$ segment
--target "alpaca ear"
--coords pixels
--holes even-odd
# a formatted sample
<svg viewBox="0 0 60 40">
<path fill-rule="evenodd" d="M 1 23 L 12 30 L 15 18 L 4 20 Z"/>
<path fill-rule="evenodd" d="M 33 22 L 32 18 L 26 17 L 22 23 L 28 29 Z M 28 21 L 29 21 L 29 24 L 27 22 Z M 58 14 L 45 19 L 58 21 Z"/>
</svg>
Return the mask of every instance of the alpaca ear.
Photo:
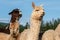
<svg viewBox="0 0 60 40">
<path fill-rule="evenodd" d="M 33 1 L 32 3 L 32 7 L 35 8 L 35 5 Z"/>
<path fill-rule="evenodd" d="M 11 12 L 8 14 L 11 15 L 13 13 Z"/>
<path fill-rule="evenodd" d="M 11 13 L 8 14 L 11 15 Z"/>
</svg>

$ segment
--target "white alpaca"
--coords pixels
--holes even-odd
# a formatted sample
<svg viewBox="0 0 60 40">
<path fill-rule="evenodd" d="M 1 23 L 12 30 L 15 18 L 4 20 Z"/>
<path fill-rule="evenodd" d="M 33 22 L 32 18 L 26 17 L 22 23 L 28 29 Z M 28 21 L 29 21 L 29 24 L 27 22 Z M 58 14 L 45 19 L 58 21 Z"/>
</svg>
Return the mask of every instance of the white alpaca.
<svg viewBox="0 0 60 40">
<path fill-rule="evenodd" d="M 42 36 L 42 40 L 60 40 L 60 33 L 59 28 L 60 30 L 60 23 L 55 30 L 51 30 L 53 29 L 49 30 L 45 31 L 45 32 Z"/>
<path fill-rule="evenodd" d="M 54 40 L 53 37 L 55 31 L 53 30 L 49 30 L 45 31 L 45 32 L 42 36 L 42 40 Z"/>
<path fill-rule="evenodd" d="M 56 31 L 58 35 L 58 39 L 60 40 L 60 25 L 59 23 L 55 30 L 55 33 Z"/>
<path fill-rule="evenodd" d="M 42 40 L 60 40 L 59 35 L 57 32 L 51 29 L 52 30 L 49 30 L 45 31 L 45 32 L 42 36 Z"/>
<path fill-rule="evenodd" d="M 0 40 L 14 40 L 12 36 L 12 35 L 4 33 L 0 33 Z"/>
<path fill-rule="evenodd" d="M 19 37 L 17 38 L 20 40 L 38 40 L 38 34 L 39 36 L 41 22 L 44 15 L 44 8 L 43 10 L 42 6 L 35 6 L 34 2 L 33 4 L 32 2 L 32 7 L 34 8 L 33 12 L 31 16 L 30 23 L 30 29 L 27 30 L 27 29 L 23 31 Z"/>
<path fill-rule="evenodd" d="M 60 34 L 60 24 L 56 27 L 55 31 L 58 32 L 59 36 Z"/>
<path fill-rule="evenodd" d="M 33 4 L 32 2 L 32 6 L 34 9 L 31 16 L 30 23 L 30 27 L 29 32 L 27 38 L 27 40 L 38 40 L 40 29 L 42 19 L 44 15 L 44 8 L 43 10 L 42 6 L 35 6 L 34 2 Z"/>
<path fill-rule="evenodd" d="M 17 38 L 17 40 L 26 40 L 27 38 L 27 36 L 29 29 L 25 29 L 22 33 L 21 32 Z"/>
</svg>

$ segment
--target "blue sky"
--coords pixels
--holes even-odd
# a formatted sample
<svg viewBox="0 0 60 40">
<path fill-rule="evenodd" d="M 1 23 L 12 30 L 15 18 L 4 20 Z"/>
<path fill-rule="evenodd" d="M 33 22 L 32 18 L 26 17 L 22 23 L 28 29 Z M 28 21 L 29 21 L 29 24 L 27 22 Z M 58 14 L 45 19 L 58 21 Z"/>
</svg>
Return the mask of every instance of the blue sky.
<svg viewBox="0 0 60 40">
<path fill-rule="evenodd" d="M 32 2 L 34 2 L 35 3 L 35 5 L 39 6 L 40 4 L 44 4 L 43 8 L 44 7 L 45 10 L 45 15 L 43 19 L 44 21 L 49 21 L 49 20 L 52 20 L 54 18 L 54 19 L 60 18 L 60 0 L 0 0 L 0 22 L 8 22 L 9 23 L 10 20 L 10 16 L 7 14 L 12 11 L 13 9 L 18 8 L 22 11 L 22 18 L 20 19 L 20 21 L 19 21 L 21 24 L 25 25 L 26 22 L 29 22 L 30 19 L 30 15 L 31 15 L 33 8 L 32 8 Z M 4 20 L 6 20 L 4 21 Z M 6 21 L 7 20 L 7 21 Z"/>
</svg>

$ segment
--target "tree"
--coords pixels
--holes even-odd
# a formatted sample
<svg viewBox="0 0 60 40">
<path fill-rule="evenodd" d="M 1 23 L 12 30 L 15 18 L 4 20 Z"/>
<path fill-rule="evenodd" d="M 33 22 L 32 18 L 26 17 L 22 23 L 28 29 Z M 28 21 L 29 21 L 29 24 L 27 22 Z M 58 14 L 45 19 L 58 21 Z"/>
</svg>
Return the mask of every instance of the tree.
<svg viewBox="0 0 60 40">
<path fill-rule="evenodd" d="M 27 22 L 25 26 L 25 29 L 28 29 L 30 26 L 28 22 Z"/>
</svg>

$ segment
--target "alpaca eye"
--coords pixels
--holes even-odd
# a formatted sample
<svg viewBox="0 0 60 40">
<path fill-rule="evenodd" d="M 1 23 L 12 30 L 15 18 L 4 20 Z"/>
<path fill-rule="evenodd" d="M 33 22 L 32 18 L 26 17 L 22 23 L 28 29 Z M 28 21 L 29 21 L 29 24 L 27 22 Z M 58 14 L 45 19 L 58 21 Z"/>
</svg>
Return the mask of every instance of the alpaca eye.
<svg viewBox="0 0 60 40">
<path fill-rule="evenodd" d="M 40 10 L 36 10 L 34 11 L 38 11 Z"/>
</svg>

